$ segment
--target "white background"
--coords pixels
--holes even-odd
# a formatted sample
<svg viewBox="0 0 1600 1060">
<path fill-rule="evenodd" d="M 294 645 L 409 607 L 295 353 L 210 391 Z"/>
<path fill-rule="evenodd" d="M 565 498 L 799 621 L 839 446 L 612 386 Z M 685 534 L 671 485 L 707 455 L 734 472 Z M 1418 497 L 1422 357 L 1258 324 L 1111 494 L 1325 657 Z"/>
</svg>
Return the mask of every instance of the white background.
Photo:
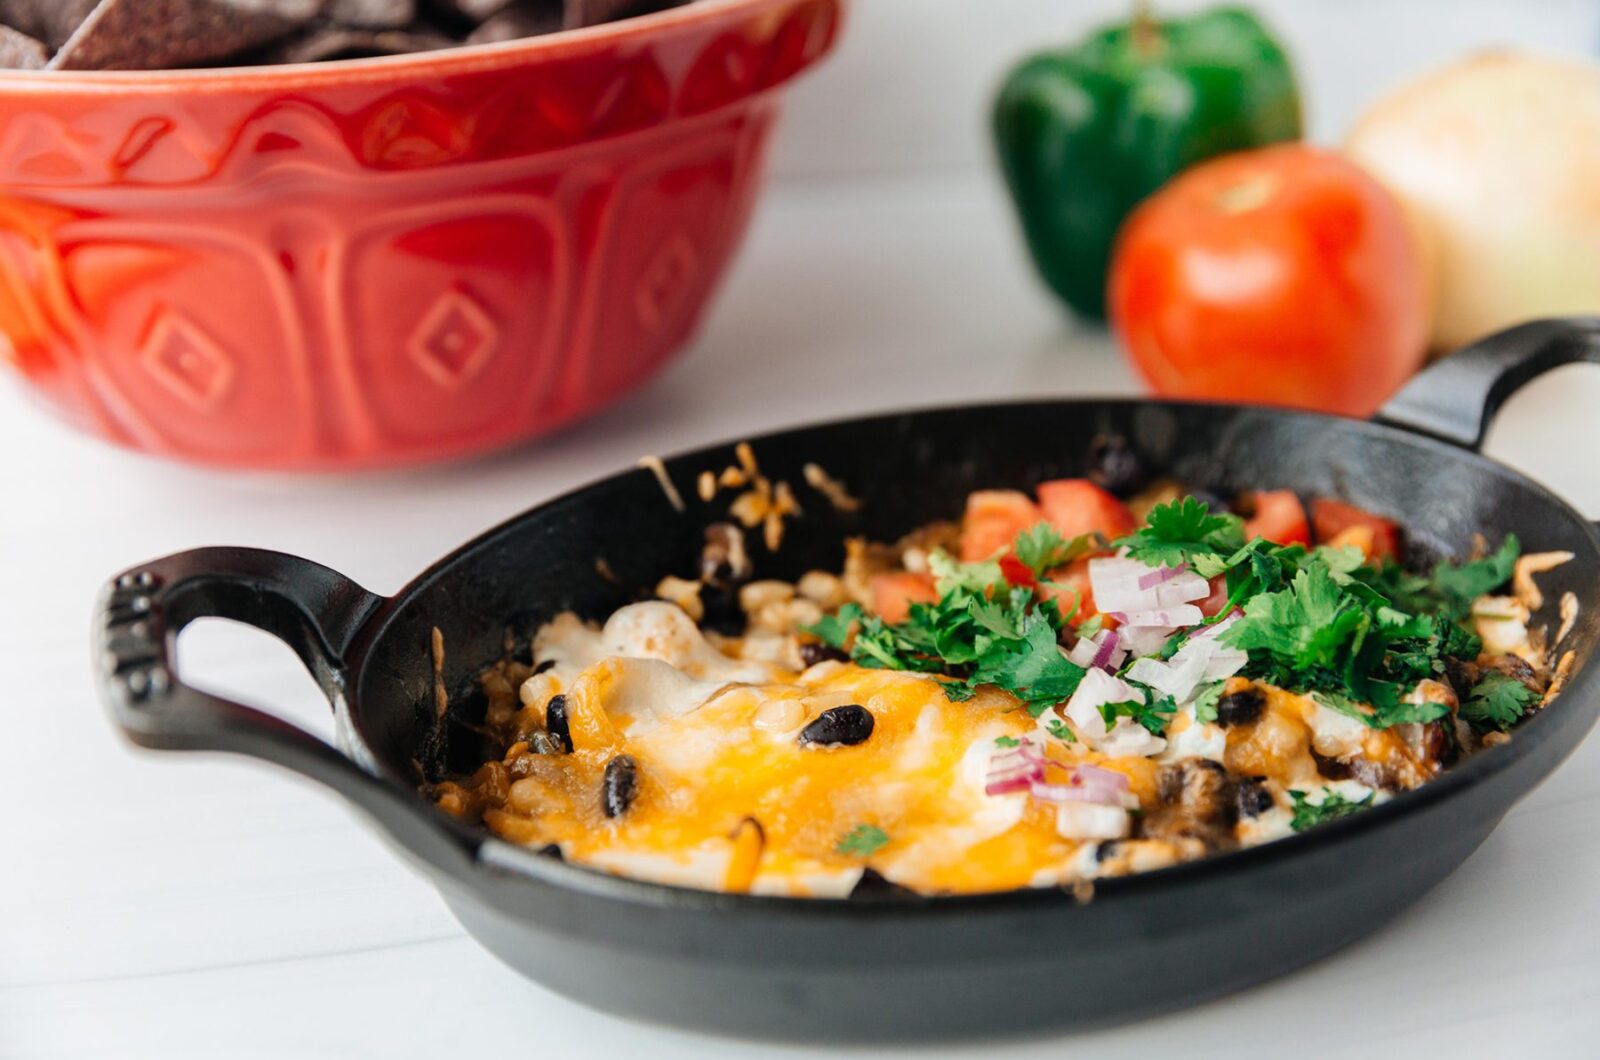
<svg viewBox="0 0 1600 1060">
<path fill-rule="evenodd" d="M 794 91 L 770 190 L 736 271 L 694 349 L 658 381 L 594 421 L 540 444 L 469 464 L 371 476 L 312 478 L 207 473 L 154 463 L 72 435 L 29 407 L 13 387 L 0 387 L 0 746 L 6 804 L 0 811 L 0 1057 L 124 1058 L 504 1056 L 781 1057 L 808 1051 L 712 1039 L 599 1017 L 518 979 L 465 938 L 431 890 L 333 799 L 298 778 L 245 760 L 136 754 L 113 737 L 91 694 L 86 653 L 90 603 L 101 578 L 140 559 L 189 546 L 236 542 L 317 557 L 382 593 L 481 528 L 636 458 L 823 415 L 988 396 L 1131 392 L 1132 380 L 1103 336 L 1068 325 L 1031 283 L 990 172 L 982 132 L 987 92 L 1011 56 L 1122 9 L 1120 4 L 1058 0 L 862 0 L 836 59 Z M 1592 741 L 1514 813 L 1457 875 L 1381 934 L 1304 972 L 1229 1000 L 1112 1032 L 893 1053 L 930 1056 L 1304 1056 L 1594 1056 L 1599 1038 L 1600 743 Z M 1315 137 L 1333 143 L 1370 96 L 1443 59 L 1494 42 L 1582 54 L 1600 43 L 1600 5 L 1554 0 L 1527 3 L 1299 2 L 1268 5 L 1300 63 Z M 1594 469 L 1600 374 L 1569 368 L 1530 387 L 1509 406 L 1488 447 L 1600 516 L 1600 473 Z M 183 637 L 186 675 L 281 710 L 326 733 L 327 709 L 285 648 L 257 633 L 210 622 Z"/>
</svg>

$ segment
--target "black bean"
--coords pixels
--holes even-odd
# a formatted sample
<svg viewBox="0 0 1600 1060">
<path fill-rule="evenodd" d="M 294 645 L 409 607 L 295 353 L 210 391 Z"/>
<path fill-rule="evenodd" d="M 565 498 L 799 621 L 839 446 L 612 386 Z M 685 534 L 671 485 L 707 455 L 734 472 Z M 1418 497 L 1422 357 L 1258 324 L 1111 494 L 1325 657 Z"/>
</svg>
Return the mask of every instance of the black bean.
<svg viewBox="0 0 1600 1060">
<path fill-rule="evenodd" d="M 1234 693 L 1221 697 L 1217 703 L 1217 724 L 1225 728 L 1235 725 L 1254 723 L 1263 713 L 1266 701 L 1263 693 L 1253 686 Z"/>
<path fill-rule="evenodd" d="M 1088 478 L 1111 493 L 1123 496 L 1136 492 L 1148 478 L 1144 462 L 1125 437 L 1113 434 L 1100 434 L 1091 441 L 1088 453 Z"/>
<path fill-rule="evenodd" d="M 630 755 L 622 754 L 611 759 L 605 766 L 602 785 L 602 807 L 604 815 L 609 818 L 619 817 L 627 811 L 637 795 L 638 783 L 638 770 L 636 761 Z"/>
<path fill-rule="evenodd" d="M 1238 814 L 1241 818 L 1253 819 L 1273 808 L 1276 803 L 1271 793 L 1265 786 L 1261 777 L 1243 777 L 1237 783 L 1235 795 Z"/>
<path fill-rule="evenodd" d="M 1331 780 L 1343 780 L 1351 777 L 1353 770 L 1349 763 L 1333 757 L 1324 756 L 1312 750 L 1311 754 L 1317 766 L 1318 772 L 1323 778 Z"/>
<path fill-rule="evenodd" d="M 550 858 L 557 861 L 564 861 L 564 855 L 561 847 L 555 843 L 549 843 L 538 849 L 536 852 L 539 856 Z"/>
<path fill-rule="evenodd" d="M 1121 840 L 1108 840 L 1097 843 L 1094 856 L 1097 864 L 1101 864 L 1118 854 Z"/>
<path fill-rule="evenodd" d="M 800 732 L 800 743 L 804 746 L 846 746 L 860 744 L 869 738 L 874 728 L 874 717 L 864 707 L 854 704 L 848 704 L 824 711 Z"/>
<path fill-rule="evenodd" d="M 850 657 L 843 651 L 825 644 L 813 642 L 804 642 L 799 645 L 799 652 L 801 660 L 806 667 L 812 666 L 824 661 L 847 661 Z"/>
<path fill-rule="evenodd" d="M 546 706 L 546 731 L 551 740 L 562 753 L 569 753 L 573 750 L 567 706 L 567 697 L 563 694 L 556 694 L 551 697 Z"/>
</svg>

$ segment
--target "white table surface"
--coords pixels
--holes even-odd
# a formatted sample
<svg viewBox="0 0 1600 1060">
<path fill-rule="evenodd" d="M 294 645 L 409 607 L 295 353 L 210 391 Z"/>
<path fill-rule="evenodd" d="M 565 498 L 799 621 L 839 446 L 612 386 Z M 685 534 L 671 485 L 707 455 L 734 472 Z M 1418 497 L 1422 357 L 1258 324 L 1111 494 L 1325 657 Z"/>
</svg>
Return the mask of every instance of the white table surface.
<svg viewBox="0 0 1600 1060">
<path fill-rule="evenodd" d="M 140 559 L 202 544 L 251 544 L 313 556 L 383 593 L 468 536 L 555 493 L 654 454 L 820 416 L 985 397 L 1130 392 L 1134 383 L 1104 336 L 1067 325 L 1029 279 L 987 167 L 981 108 L 998 69 L 1021 49 L 1126 11 L 1118 0 L 1009 0 L 1002 9 L 969 0 L 862 0 L 838 57 L 795 93 L 773 167 L 788 178 L 767 198 L 732 280 L 686 359 L 608 414 L 543 443 L 474 463 L 361 477 L 236 476 L 160 465 L 74 436 L 0 385 L 0 667 L 9 678 L 0 712 L 6 803 L 0 811 L 0 1058 L 447 1057 L 804 1057 L 806 1050 L 712 1039 L 601 1017 L 520 980 L 464 937 L 429 885 L 400 863 L 350 812 L 307 781 L 243 759 L 134 753 L 112 734 L 89 688 L 89 607 L 101 578 Z M 1600 741 L 1590 740 L 1447 883 L 1377 936 L 1294 976 L 1209 1006 L 1107 1033 L 914 1050 L 925 1057 L 1109 1057 L 1290 1055 L 1600 1056 Z M 1267 1 L 1301 63 L 1315 136 L 1333 140 L 1380 87 L 1487 42 L 1580 53 L 1594 47 L 1597 8 L 1586 0 L 1453 0 L 1449 10 L 1420 0 Z M 1490 452 L 1532 472 L 1599 517 L 1600 374 L 1571 367 L 1517 395 L 1491 440 Z M 184 635 L 185 675 L 330 731 L 326 706 L 286 648 L 258 632 L 212 621 Z"/>
</svg>

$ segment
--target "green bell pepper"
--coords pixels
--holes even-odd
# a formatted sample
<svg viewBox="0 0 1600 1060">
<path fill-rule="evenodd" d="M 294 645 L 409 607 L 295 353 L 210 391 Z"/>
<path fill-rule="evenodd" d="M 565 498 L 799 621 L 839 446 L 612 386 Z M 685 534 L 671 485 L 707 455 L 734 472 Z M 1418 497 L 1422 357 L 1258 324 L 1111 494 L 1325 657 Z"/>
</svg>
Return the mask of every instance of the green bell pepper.
<svg viewBox="0 0 1600 1060">
<path fill-rule="evenodd" d="M 1214 155 L 1300 137 L 1301 109 L 1294 76 L 1284 50 L 1248 10 L 1234 7 L 1216 8 L 1185 19 L 1155 20 L 1140 6 L 1131 22 L 1105 27 L 1072 47 L 1032 55 L 1006 77 L 993 108 L 993 130 L 1000 162 L 1033 260 L 1044 280 L 1070 307 L 1087 318 L 1104 319 L 1106 279 L 1116 232 L 1134 206 L 1183 169 Z"/>
</svg>

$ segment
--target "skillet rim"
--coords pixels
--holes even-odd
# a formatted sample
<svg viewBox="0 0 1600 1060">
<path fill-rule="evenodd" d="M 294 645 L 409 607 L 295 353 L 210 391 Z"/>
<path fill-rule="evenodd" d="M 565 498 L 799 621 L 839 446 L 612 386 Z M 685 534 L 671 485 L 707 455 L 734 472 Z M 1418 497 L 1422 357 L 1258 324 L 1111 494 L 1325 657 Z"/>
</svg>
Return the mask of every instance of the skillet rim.
<svg viewBox="0 0 1600 1060">
<path fill-rule="evenodd" d="M 1265 843 L 1144 872 L 1092 880 L 1092 900 L 1080 901 L 1064 885 L 951 895 L 887 894 L 867 898 L 780 896 L 706 890 L 629 877 L 542 855 L 441 813 L 372 751 L 360 720 L 361 682 L 371 652 L 403 605 L 445 574 L 446 569 L 532 517 L 578 503 L 585 494 L 634 474 L 656 478 L 648 467 L 632 466 L 588 481 L 504 519 L 434 561 L 382 602 L 354 638 L 345 661 L 348 680 L 344 690 L 351 727 L 380 780 L 409 794 L 417 812 L 432 816 L 470 844 L 467 883 L 510 873 L 583 895 L 672 911 L 688 907 L 811 916 L 942 916 L 1019 907 L 1091 905 L 1241 872 L 1264 871 L 1266 866 L 1394 824 L 1510 767 L 1553 732 L 1544 708 L 1519 722 L 1509 743 L 1482 751 L 1431 781 L 1358 813 Z M 1476 451 L 1394 423 L 1359 419 L 1293 408 L 1190 400 L 1109 396 L 1010 399 L 925 405 L 795 423 L 757 434 L 705 443 L 660 458 L 670 477 L 674 466 L 746 442 L 753 447 L 791 435 L 924 415 L 1031 408 L 1115 407 L 1200 410 L 1209 415 L 1255 414 L 1330 424 L 1423 448 L 1448 460 L 1463 460 L 1548 500 L 1580 527 L 1591 549 L 1590 560 L 1600 567 L 1600 524 L 1578 512 L 1568 501 L 1525 473 Z M 1587 692 L 1594 682 L 1588 656 L 1582 656 L 1556 702 Z M 455 877 L 449 867 L 432 862 L 435 867 Z"/>
</svg>

